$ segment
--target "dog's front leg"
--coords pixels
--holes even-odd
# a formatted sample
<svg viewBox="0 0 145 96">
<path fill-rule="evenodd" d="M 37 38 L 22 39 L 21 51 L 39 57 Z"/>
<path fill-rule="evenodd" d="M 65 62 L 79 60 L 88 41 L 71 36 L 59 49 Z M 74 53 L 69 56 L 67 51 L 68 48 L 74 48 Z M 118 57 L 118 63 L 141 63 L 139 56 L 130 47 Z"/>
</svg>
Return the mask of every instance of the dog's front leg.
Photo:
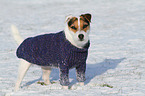
<svg viewBox="0 0 145 96">
<path fill-rule="evenodd" d="M 60 83 L 63 87 L 63 89 L 68 89 L 69 82 L 69 78 L 68 73 L 69 75 L 69 69 L 67 68 L 60 68 Z"/>
<path fill-rule="evenodd" d="M 84 82 L 86 79 L 85 78 L 86 64 L 87 63 L 84 63 L 76 67 L 76 73 L 77 79 L 80 85 L 80 86 L 84 86 Z"/>
</svg>

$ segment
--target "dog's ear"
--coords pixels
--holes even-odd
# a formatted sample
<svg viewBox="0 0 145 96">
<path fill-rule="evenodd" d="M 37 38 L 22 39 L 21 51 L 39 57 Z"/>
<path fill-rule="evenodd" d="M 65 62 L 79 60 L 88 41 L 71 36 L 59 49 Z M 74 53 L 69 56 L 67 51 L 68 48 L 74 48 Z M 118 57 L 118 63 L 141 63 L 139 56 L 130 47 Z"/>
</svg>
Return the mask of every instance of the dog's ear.
<svg viewBox="0 0 145 96">
<path fill-rule="evenodd" d="M 82 14 L 81 16 L 85 18 L 90 22 L 91 22 L 91 16 L 92 18 L 91 14 L 87 13 L 88 14 Z"/>
<path fill-rule="evenodd" d="M 65 22 L 67 22 L 74 16 L 71 15 L 67 15 L 69 16 L 66 16 Z"/>
</svg>

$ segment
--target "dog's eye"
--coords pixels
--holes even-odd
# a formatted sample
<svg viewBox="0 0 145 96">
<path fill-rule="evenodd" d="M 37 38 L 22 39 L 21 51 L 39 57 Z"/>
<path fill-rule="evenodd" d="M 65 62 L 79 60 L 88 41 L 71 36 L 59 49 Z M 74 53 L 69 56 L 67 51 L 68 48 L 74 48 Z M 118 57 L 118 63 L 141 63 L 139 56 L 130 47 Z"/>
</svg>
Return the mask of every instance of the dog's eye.
<svg viewBox="0 0 145 96">
<path fill-rule="evenodd" d="M 83 29 L 87 27 L 89 25 L 85 25 L 84 24 Z"/>
<path fill-rule="evenodd" d="M 70 27 L 75 30 L 76 30 L 78 29 L 74 26 Z"/>
</svg>

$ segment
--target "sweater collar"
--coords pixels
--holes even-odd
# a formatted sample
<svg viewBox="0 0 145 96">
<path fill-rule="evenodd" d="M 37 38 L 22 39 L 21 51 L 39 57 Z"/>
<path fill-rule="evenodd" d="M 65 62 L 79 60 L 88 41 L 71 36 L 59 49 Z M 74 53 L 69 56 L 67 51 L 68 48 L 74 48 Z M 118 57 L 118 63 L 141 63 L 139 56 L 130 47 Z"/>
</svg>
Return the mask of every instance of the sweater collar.
<svg viewBox="0 0 145 96">
<path fill-rule="evenodd" d="M 64 37 L 64 41 L 73 51 L 80 52 L 87 52 L 90 46 L 90 41 L 87 42 L 83 48 L 79 48 L 71 44 L 65 37 L 64 31 L 62 31 Z"/>
</svg>

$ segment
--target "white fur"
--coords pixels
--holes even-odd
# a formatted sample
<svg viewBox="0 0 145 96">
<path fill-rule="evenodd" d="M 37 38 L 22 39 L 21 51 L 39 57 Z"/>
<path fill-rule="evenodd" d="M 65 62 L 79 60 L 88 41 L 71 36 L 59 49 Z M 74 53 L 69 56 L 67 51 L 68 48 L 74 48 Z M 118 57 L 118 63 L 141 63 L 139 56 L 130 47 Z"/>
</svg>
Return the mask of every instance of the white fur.
<svg viewBox="0 0 145 96">
<path fill-rule="evenodd" d="M 15 87 L 15 91 L 18 91 L 21 83 L 27 71 L 31 65 L 32 64 L 28 62 L 22 59 L 21 58 L 20 66 L 19 64 L 18 74 L 17 81 Z M 17 44 L 21 44 L 23 42 L 23 38 L 21 37 L 19 32 L 16 26 L 15 25 L 11 25 L 12 34 L 14 38 L 17 43 Z"/>
<path fill-rule="evenodd" d="M 85 32 L 81 30 L 80 29 L 80 19 L 78 16 L 78 24 L 79 28 L 77 32 L 75 33 L 69 30 L 68 28 L 68 24 L 67 23 L 69 22 L 66 22 L 65 27 L 65 31 L 64 29 L 65 33 L 66 39 L 73 45 L 79 48 L 83 48 L 86 43 L 88 42 L 89 38 L 89 31 L 91 30 L 87 30 L 87 32 Z M 83 34 L 84 35 L 84 39 L 85 40 L 81 41 L 80 40 L 78 37 L 79 34 Z M 72 16 L 71 15 L 71 17 L 72 17 Z M 68 21 L 68 20 L 67 19 L 67 21 Z"/>
<path fill-rule="evenodd" d="M 80 17 L 76 17 L 78 18 L 78 26 L 79 26 L 78 30 L 80 30 Z"/>
<path fill-rule="evenodd" d="M 66 15 L 65 22 L 66 22 L 72 18 L 73 16 L 72 15 L 68 15 L 67 17 Z"/>
<path fill-rule="evenodd" d="M 11 25 L 12 34 L 14 38 L 17 43 L 17 44 L 21 44 L 23 40 L 23 38 L 21 37 L 19 32 L 16 26 L 15 25 Z"/>
<path fill-rule="evenodd" d="M 41 66 L 43 72 L 43 76 L 42 77 L 46 85 L 47 83 L 47 85 L 51 84 L 49 78 L 51 71 L 51 67 L 47 66 Z"/>
</svg>

